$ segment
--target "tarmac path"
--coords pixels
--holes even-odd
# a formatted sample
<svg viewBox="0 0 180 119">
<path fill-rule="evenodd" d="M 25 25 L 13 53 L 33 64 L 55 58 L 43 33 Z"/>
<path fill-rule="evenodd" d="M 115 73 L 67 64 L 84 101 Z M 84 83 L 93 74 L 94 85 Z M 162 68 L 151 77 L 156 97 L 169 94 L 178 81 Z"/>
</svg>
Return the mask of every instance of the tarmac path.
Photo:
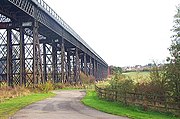
<svg viewBox="0 0 180 119">
<path fill-rule="evenodd" d="M 109 114 L 93 109 L 82 104 L 80 101 L 85 95 L 85 91 L 81 90 L 68 90 L 64 91 L 55 91 L 56 94 L 58 94 L 54 97 L 46 99 L 45 100 L 34 103 L 24 108 L 19 111 L 12 117 L 9 119 L 129 119 L 126 117 L 122 117 Z"/>
</svg>

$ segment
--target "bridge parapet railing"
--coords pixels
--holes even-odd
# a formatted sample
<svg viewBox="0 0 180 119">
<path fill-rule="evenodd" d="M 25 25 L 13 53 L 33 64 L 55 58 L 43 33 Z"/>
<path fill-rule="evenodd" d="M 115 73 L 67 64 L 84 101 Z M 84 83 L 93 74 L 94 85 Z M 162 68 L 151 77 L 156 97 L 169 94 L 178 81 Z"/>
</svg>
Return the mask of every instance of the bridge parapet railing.
<svg viewBox="0 0 180 119">
<path fill-rule="evenodd" d="M 84 43 L 82 44 L 88 45 L 74 30 L 58 15 L 49 5 L 42 0 L 36 0 L 38 4 L 42 6 L 42 9 L 43 7 L 46 12 L 47 14 L 48 12 L 51 16 L 52 17 L 61 25 L 69 32 L 77 39 L 82 41 Z"/>
</svg>

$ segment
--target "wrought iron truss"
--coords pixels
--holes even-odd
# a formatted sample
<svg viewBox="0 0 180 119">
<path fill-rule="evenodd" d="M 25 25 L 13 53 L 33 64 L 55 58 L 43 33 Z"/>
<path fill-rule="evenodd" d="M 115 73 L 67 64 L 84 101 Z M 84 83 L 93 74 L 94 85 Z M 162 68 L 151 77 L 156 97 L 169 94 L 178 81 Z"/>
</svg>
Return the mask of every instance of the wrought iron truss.
<svg viewBox="0 0 180 119">
<path fill-rule="evenodd" d="M 98 80 L 105 78 L 107 74 L 108 65 L 99 56 L 59 17 L 44 1 L 40 0 L 1 0 L 0 3 L 0 81 L 7 82 L 9 86 L 19 85 L 23 85 L 28 86 L 43 83 L 49 80 L 55 83 L 61 82 L 80 83 L 80 73 L 83 72 L 87 75 L 93 76 Z"/>
</svg>

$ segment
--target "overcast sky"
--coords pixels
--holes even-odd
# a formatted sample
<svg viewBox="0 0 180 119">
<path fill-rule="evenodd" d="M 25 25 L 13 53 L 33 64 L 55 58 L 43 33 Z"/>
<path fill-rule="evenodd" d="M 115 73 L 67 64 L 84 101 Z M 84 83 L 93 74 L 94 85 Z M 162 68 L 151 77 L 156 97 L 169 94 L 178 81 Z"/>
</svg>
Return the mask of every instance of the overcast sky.
<svg viewBox="0 0 180 119">
<path fill-rule="evenodd" d="M 166 49 L 171 45 L 171 38 L 172 32 L 169 30 L 172 29 L 173 23 L 173 17 L 176 12 L 176 7 L 180 2 L 179 0 L 44 0 L 51 8 L 55 10 L 57 14 L 71 26 L 91 47 L 110 65 L 121 66 L 144 65 L 150 63 L 154 60 L 160 62 L 166 59 L 170 52 Z"/>
</svg>

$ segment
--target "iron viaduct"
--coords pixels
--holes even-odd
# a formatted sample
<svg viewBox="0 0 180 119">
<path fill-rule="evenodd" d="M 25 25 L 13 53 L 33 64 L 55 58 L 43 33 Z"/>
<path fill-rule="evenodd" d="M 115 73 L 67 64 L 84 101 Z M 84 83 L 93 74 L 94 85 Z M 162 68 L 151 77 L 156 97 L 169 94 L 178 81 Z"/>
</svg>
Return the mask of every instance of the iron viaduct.
<svg viewBox="0 0 180 119">
<path fill-rule="evenodd" d="M 96 80 L 100 80 L 106 77 L 108 72 L 108 64 L 86 43 L 60 16 L 42 0 L 0 0 L 0 81 L 6 81 L 10 85 L 28 85 L 42 83 L 46 82 L 48 80 L 52 80 L 54 83 L 59 82 L 79 82 L 80 71 L 88 75 L 94 76 Z"/>
</svg>

